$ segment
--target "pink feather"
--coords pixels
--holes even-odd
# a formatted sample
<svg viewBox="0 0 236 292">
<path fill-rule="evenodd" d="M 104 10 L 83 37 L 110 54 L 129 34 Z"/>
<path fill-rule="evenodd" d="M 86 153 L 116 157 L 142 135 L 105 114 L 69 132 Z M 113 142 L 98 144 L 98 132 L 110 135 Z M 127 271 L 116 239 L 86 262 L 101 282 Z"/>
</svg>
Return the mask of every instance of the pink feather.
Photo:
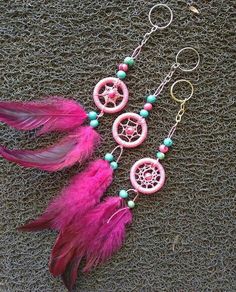
<svg viewBox="0 0 236 292">
<path fill-rule="evenodd" d="M 0 156 L 8 160 L 16 163 L 21 165 L 25 167 L 37 168 L 42 170 L 51 171 L 57 171 L 62 169 L 66 167 L 70 167 L 77 162 L 82 162 L 87 159 L 91 156 L 96 146 L 98 145 L 100 139 L 99 135 L 92 127 L 89 126 L 85 127 L 81 127 L 79 128 L 69 135 L 65 137 L 55 144 L 45 149 L 35 150 L 36 151 L 28 150 L 9 150 L 5 148 L 0 146 Z"/>
<path fill-rule="evenodd" d="M 39 135 L 50 132 L 55 131 L 65 131 L 73 129 L 81 125 L 87 117 L 85 110 L 75 101 L 56 96 L 46 98 L 41 101 L 25 102 L 0 102 L 0 121 L 6 123 L 11 126 L 19 130 L 30 130 L 42 127 L 38 132 Z"/>
<path fill-rule="evenodd" d="M 87 248 L 86 259 L 87 259 L 86 264 L 82 272 L 89 272 L 90 270 L 98 265 L 103 263 L 112 257 L 112 255 L 118 251 L 121 248 L 125 238 L 125 226 L 132 224 L 132 214 L 129 208 L 128 207 L 118 210 L 116 214 L 115 213 L 111 219 L 110 217 L 109 223 L 105 222 L 100 228 L 94 239 L 92 240 Z"/>
<path fill-rule="evenodd" d="M 62 190 L 61 194 L 51 202 L 43 214 L 37 219 L 19 228 L 21 231 L 36 231 L 46 229 L 55 229 L 59 231 L 70 225 L 73 220 L 79 220 L 85 213 L 99 202 L 101 197 L 112 181 L 113 170 L 112 169 L 107 161 L 101 159 L 93 162 L 81 173 L 74 176 L 69 185 Z"/>
<path fill-rule="evenodd" d="M 64 263 L 64 258 L 68 256 L 69 253 L 72 254 L 72 252 L 78 252 L 78 256 L 81 253 L 80 246 L 86 249 L 90 241 L 95 235 L 98 231 L 100 227 L 104 222 L 105 218 L 109 219 L 112 214 L 119 208 L 122 199 L 118 197 L 113 198 L 109 198 L 104 202 L 98 205 L 94 208 L 89 211 L 79 220 L 74 220 L 71 224 L 67 226 L 60 232 L 58 236 L 55 244 L 52 251 L 50 261 L 50 270 L 53 275 L 57 276 L 63 273 L 69 261 L 66 263 Z M 56 266 L 61 268 L 58 270 Z"/>
<path fill-rule="evenodd" d="M 113 198 L 109 198 L 104 202 L 100 204 L 96 207 L 83 216 L 80 220 L 76 220 L 64 229 L 59 235 L 54 246 L 52 251 L 49 265 L 51 273 L 55 276 L 62 275 L 63 280 L 68 290 L 71 290 L 75 283 L 77 275 L 77 271 L 81 261 L 86 255 L 88 251 L 88 247 L 90 246 L 92 241 L 96 240 L 96 237 L 99 232 L 100 228 L 106 224 L 110 217 L 118 210 L 121 205 L 123 201 L 120 197 Z"/>
</svg>

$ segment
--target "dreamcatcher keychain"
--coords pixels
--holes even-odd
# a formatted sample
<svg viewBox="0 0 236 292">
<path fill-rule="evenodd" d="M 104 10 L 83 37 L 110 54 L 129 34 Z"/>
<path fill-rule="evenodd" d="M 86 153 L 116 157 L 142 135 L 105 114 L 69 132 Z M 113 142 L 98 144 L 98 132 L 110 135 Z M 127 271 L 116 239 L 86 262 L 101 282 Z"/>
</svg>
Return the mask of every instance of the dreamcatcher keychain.
<svg viewBox="0 0 236 292">
<path fill-rule="evenodd" d="M 199 54 L 193 47 L 185 47 L 178 52 L 169 72 L 155 91 L 153 95 L 147 96 L 145 104 L 139 113 L 124 113 L 117 117 L 113 124 L 112 131 L 113 136 L 118 145 L 109 153 L 105 155 L 104 159 L 98 159 L 90 163 L 85 170 L 74 176 L 68 186 L 64 188 L 59 196 L 52 200 L 42 215 L 37 219 L 21 227 L 21 230 L 28 231 L 36 231 L 50 228 L 60 231 L 66 226 L 87 212 L 91 208 L 98 204 L 107 188 L 109 187 L 113 179 L 113 173 L 118 167 L 118 163 L 121 159 L 124 148 L 134 148 L 142 144 L 146 137 L 148 130 L 146 120 L 154 104 L 157 100 L 163 90 L 165 85 L 170 81 L 177 68 L 185 72 L 189 72 L 194 70 L 198 67 L 200 60 Z M 184 65 L 179 63 L 179 59 L 181 54 L 188 51 L 195 53 L 197 58 L 196 64 L 191 68 L 185 68 Z M 115 160 L 115 152 L 120 151 L 118 156 Z"/>
<path fill-rule="evenodd" d="M 163 187 L 165 180 L 165 172 L 160 160 L 164 159 L 165 155 L 173 144 L 172 138 L 179 123 L 186 109 L 187 101 L 193 96 L 193 85 L 187 80 L 177 80 L 171 87 L 171 97 L 180 104 L 180 108 L 177 114 L 175 123 L 160 146 L 155 158 L 143 158 L 137 161 L 132 167 L 130 173 L 130 178 L 133 188 L 127 191 L 121 190 L 118 197 L 109 197 L 104 201 L 89 211 L 81 218 L 75 221 L 64 229 L 60 234 L 51 253 L 50 268 L 51 273 L 56 276 L 61 275 L 66 287 L 71 290 L 76 281 L 78 269 L 82 259 L 85 260 L 85 265 L 82 271 L 85 273 L 90 271 L 93 268 L 109 259 L 116 252 L 120 249 L 124 241 L 125 235 L 125 229 L 132 221 L 132 216 L 131 209 L 134 208 L 137 197 L 142 194 L 149 195 L 156 193 Z M 191 88 L 191 93 L 189 97 L 182 100 L 176 97 L 173 91 L 176 84 L 182 82 L 187 82 Z M 129 191 L 135 192 L 136 196 L 133 200 L 128 200 L 127 205 L 124 198 L 127 198 Z"/>
<path fill-rule="evenodd" d="M 105 159 L 99 159 L 91 163 L 86 170 L 75 176 L 67 187 L 62 191 L 60 195 L 51 202 L 44 213 L 37 219 L 21 227 L 20 230 L 25 231 L 36 231 L 49 228 L 61 231 L 56 242 L 58 243 L 65 240 L 64 236 L 71 239 L 73 244 L 73 239 L 68 234 L 68 229 L 73 233 L 74 224 L 79 221 L 92 211 L 100 201 L 102 196 L 112 181 L 113 174 L 113 170 L 118 167 L 118 161 L 121 157 L 123 148 L 131 148 L 136 147 L 144 141 L 147 133 L 147 128 L 145 118 L 149 115 L 149 111 L 152 109 L 152 105 L 157 99 L 164 87 L 170 80 L 176 69 L 179 68 L 183 71 L 193 71 L 198 67 L 200 60 L 198 52 L 189 46 L 180 50 L 176 56 L 176 61 L 171 67 L 170 71 L 158 87 L 154 94 L 147 97 L 147 103 L 145 103 L 144 108 L 140 111 L 139 115 L 134 113 L 127 113 L 120 116 L 115 120 L 113 127 L 113 134 L 114 138 L 119 145 L 114 148 L 112 152 L 105 155 Z M 178 62 L 179 55 L 187 50 L 192 50 L 197 56 L 197 61 L 195 66 L 189 70 Z M 65 278 L 67 273 L 63 273 L 66 268 L 67 260 L 64 261 L 65 266 L 61 267 L 61 261 L 58 266 L 51 263 L 51 271 L 54 276 L 63 275 L 66 286 L 70 286 L 69 282 L 74 283 L 76 275 L 74 270 L 73 281 Z M 118 148 L 122 151 L 115 162 L 113 152 Z M 128 192 L 123 190 L 121 194 L 124 199 Z M 94 229 L 100 223 L 95 222 L 97 218 L 94 218 Z M 110 208 L 114 209 L 113 203 Z M 127 120 L 124 125 L 125 118 Z M 109 202 L 113 202 L 112 198 Z M 122 134 L 125 130 L 125 135 Z M 148 104 L 149 109 L 146 108 Z M 135 131 L 139 133 L 138 136 Z"/>
<path fill-rule="evenodd" d="M 52 96 L 41 101 L 29 102 L 0 102 L 0 121 L 5 123 L 19 130 L 32 130 L 41 127 L 37 134 L 39 135 L 55 131 L 72 131 L 68 135 L 46 149 L 33 150 L 10 150 L 4 147 L 0 146 L 0 156 L 8 160 L 26 167 L 30 167 L 48 171 L 57 171 L 67 167 L 71 166 L 77 162 L 82 162 L 90 157 L 100 140 L 100 135 L 94 130 L 99 124 L 100 118 L 105 114 L 113 114 L 121 111 L 127 105 L 129 94 L 126 84 L 122 81 L 126 76 L 128 70 L 133 66 L 141 51 L 153 32 L 167 28 L 171 23 L 173 19 L 173 14 L 171 9 L 165 4 L 157 4 L 150 9 L 148 17 L 152 27 L 150 31 L 145 34 L 140 44 L 136 47 L 131 56 L 125 58 L 123 64 L 118 65 L 118 70 L 115 77 L 108 77 L 98 82 L 94 89 L 93 94 L 94 103 L 100 111 L 99 113 L 92 111 L 87 114 L 78 102 L 61 97 Z M 158 25 L 153 22 L 151 16 L 154 9 L 166 8 L 170 15 L 170 19 L 166 25 Z M 90 126 L 82 126 L 86 119 L 89 119 Z"/>
</svg>

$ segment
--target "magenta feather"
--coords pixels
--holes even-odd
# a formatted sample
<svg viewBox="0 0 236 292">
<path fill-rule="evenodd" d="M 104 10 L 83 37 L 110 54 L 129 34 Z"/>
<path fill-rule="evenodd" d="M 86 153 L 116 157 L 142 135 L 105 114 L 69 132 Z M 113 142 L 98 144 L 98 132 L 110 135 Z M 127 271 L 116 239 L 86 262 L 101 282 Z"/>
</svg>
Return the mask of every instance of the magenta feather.
<svg viewBox="0 0 236 292">
<path fill-rule="evenodd" d="M 52 251 L 49 265 L 51 273 L 55 276 L 63 274 L 67 266 L 71 260 L 75 257 L 81 260 L 86 253 L 86 249 L 90 242 L 95 236 L 98 231 L 100 226 L 104 223 L 104 217 L 109 218 L 117 209 L 120 204 L 120 198 L 109 198 L 109 199 L 92 209 L 88 212 L 79 220 L 75 220 L 68 226 L 60 232 L 57 239 Z"/>
<path fill-rule="evenodd" d="M 112 257 L 112 255 L 118 251 L 121 248 L 125 238 L 125 226 L 132 224 L 132 214 L 129 208 L 128 207 L 118 210 L 116 214 L 115 213 L 111 219 L 110 217 L 109 223 L 105 222 L 100 228 L 96 236 L 91 242 L 87 248 L 86 259 L 86 264 L 82 272 L 89 272 L 93 268 L 94 268 L 98 265 L 103 263 Z"/>
<path fill-rule="evenodd" d="M 70 225 L 73 220 L 79 220 L 85 213 L 99 202 L 101 197 L 112 181 L 113 170 L 112 169 L 107 161 L 101 159 L 90 163 L 90 165 L 81 173 L 74 176 L 68 186 L 63 189 L 60 195 L 51 202 L 43 214 L 37 219 L 19 228 L 21 231 L 36 231 L 46 229 L 54 229 L 59 231 Z"/>
<path fill-rule="evenodd" d="M 77 275 L 77 271 L 81 261 L 83 258 L 87 258 L 87 262 L 84 271 L 87 271 L 98 264 L 103 262 L 112 256 L 112 254 L 120 248 L 124 239 L 125 231 L 125 225 L 131 223 L 132 219 L 131 213 L 128 208 L 120 209 L 123 206 L 124 200 L 118 197 L 113 198 L 109 198 L 84 215 L 80 220 L 76 220 L 61 232 L 58 237 L 52 251 L 49 265 L 51 273 L 55 276 L 62 275 L 62 278 L 68 290 L 71 290 L 75 283 Z M 93 253 L 93 248 L 95 249 Z"/>
<path fill-rule="evenodd" d="M 100 138 L 99 134 L 91 127 L 87 126 L 88 127 L 81 127 L 79 128 L 69 135 L 65 137 L 55 144 L 45 149 L 35 150 L 36 151 L 28 150 L 9 150 L 1 146 L 0 147 L 0 156 L 8 160 L 16 163 L 21 165 L 25 167 L 37 168 L 42 170 L 51 171 L 57 171 L 67 167 L 71 166 L 77 162 L 82 162 L 87 159 L 91 156 L 95 148 L 99 142 Z"/>
<path fill-rule="evenodd" d="M 87 115 L 85 111 L 80 104 L 72 100 L 66 99 L 62 97 L 53 96 L 45 98 L 41 101 L 25 102 L 0 102 L 0 121 L 6 123 L 11 126 L 19 130 L 30 130 L 42 127 L 38 133 L 39 135 L 50 132 L 55 131 L 65 131 L 73 129 L 81 125 L 87 117 Z"/>
</svg>

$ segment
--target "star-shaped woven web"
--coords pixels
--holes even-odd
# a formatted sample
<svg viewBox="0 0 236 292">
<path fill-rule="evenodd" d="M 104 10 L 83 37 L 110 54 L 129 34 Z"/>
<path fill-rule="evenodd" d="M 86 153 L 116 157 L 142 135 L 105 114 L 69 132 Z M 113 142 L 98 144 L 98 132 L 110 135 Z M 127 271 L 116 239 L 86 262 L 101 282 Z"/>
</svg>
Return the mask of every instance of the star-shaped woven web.
<svg viewBox="0 0 236 292">
<path fill-rule="evenodd" d="M 100 90 L 98 96 L 100 101 L 104 106 L 109 107 L 115 107 L 122 101 L 123 97 L 123 92 L 118 82 L 114 82 L 116 83 L 110 83 L 103 86 Z M 114 96 L 110 97 L 109 94 L 114 94 Z"/>
<path fill-rule="evenodd" d="M 129 119 L 125 119 L 119 123 L 118 132 L 119 137 L 123 140 L 127 142 L 133 142 L 139 139 L 142 133 L 142 128 L 139 122 L 133 118 L 127 118 Z"/>
<path fill-rule="evenodd" d="M 154 164 L 148 163 L 146 163 L 141 165 L 136 169 L 135 173 L 135 177 L 136 181 L 141 187 L 150 189 L 155 187 L 158 185 L 160 178 L 160 173 L 158 168 Z"/>
</svg>

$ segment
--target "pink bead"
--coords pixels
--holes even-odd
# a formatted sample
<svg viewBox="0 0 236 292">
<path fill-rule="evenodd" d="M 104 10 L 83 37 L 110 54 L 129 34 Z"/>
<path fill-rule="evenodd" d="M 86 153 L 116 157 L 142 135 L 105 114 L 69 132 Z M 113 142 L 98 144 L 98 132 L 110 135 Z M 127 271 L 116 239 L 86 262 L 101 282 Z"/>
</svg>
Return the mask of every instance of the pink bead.
<svg viewBox="0 0 236 292">
<path fill-rule="evenodd" d="M 130 128 L 129 126 L 126 130 L 126 134 L 131 135 L 133 134 L 135 129 L 134 128 L 130 126 Z"/>
<path fill-rule="evenodd" d="M 169 149 L 168 147 L 163 144 L 159 146 L 159 148 L 160 152 L 165 153 L 167 153 Z"/>
<path fill-rule="evenodd" d="M 147 103 L 144 105 L 144 109 L 148 111 L 152 110 L 152 106 L 153 107 L 151 103 Z"/>
<path fill-rule="evenodd" d="M 119 64 L 118 69 L 122 71 L 127 72 L 128 70 L 128 65 L 126 64 Z"/>
<path fill-rule="evenodd" d="M 114 98 L 116 96 L 116 92 L 114 91 L 110 91 L 108 94 L 109 98 Z"/>
<path fill-rule="evenodd" d="M 147 181 L 151 181 L 153 177 L 151 173 L 149 172 L 148 172 L 144 174 L 145 180 Z"/>
</svg>

